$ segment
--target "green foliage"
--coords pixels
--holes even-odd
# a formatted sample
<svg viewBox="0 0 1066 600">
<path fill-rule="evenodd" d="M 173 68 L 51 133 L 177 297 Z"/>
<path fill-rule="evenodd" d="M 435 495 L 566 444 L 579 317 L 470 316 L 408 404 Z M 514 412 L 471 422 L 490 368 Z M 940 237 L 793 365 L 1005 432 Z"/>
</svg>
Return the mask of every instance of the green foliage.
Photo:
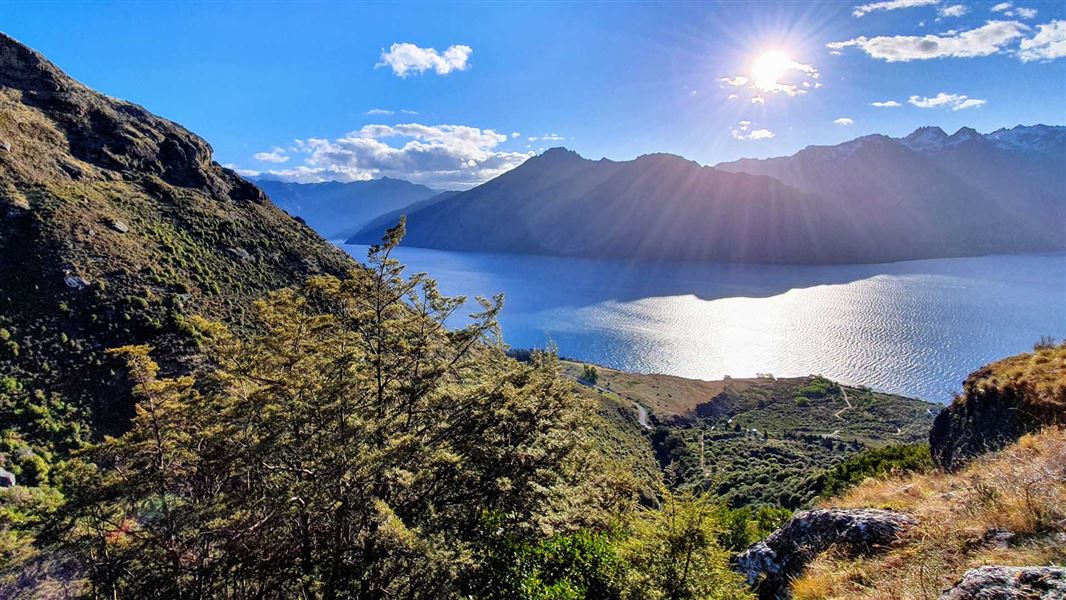
<svg viewBox="0 0 1066 600">
<path fill-rule="evenodd" d="M 799 395 L 809 398 L 821 398 L 839 389 L 837 385 L 831 381 L 821 376 L 812 377 L 810 382 L 798 389 Z"/>
<path fill-rule="evenodd" d="M 589 385 L 596 385 L 598 378 L 598 373 L 596 367 L 593 365 L 584 364 L 582 371 L 581 380 Z"/>
<path fill-rule="evenodd" d="M 705 498 L 685 493 L 677 495 L 666 493 L 662 508 L 645 510 L 633 525 L 631 533 L 621 546 L 621 554 L 627 565 L 626 600 L 732 600 L 752 597 L 745 589 L 743 577 L 730 569 L 728 553 L 720 546 L 719 538 L 724 531 L 718 507 Z"/>
<path fill-rule="evenodd" d="M 757 508 L 746 506 L 734 509 L 722 508 L 721 519 L 724 530 L 721 537 L 721 541 L 724 547 L 732 552 L 738 553 L 744 551 L 753 544 L 763 540 L 786 523 L 792 515 L 792 511 L 784 508 L 764 505 Z"/>
<path fill-rule="evenodd" d="M 883 477 L 890 474 L 920 473 L 930 471 L 933 467 L 928 444 L 906 444 L 889 446 L 867 450 L 856 455 L 826 471 L 821 494 L 825 497 L 837 496 L 866 479 Z"/>
<path fill-rule="evenodd" d="M 370 256 L 370 269 L 345 279 L 318 276 L 299 289 L 281 290 L 258 304 L 259 334 L 237 339 L 220 326 L 197 320 L 212 369 L 194 378 L 161 378 L 144 345 L 113 351 L 127 360 L 138 403 L 131 432 L 101 444 L 92 456 L 97 468 L 84 468 L 70 486 L 68 543 L 83 552 L 93 587 L 109 596 L 134 597 L 187 594 L 210 597 L 256 594 L 311 598 L 438 598 L 455 596 L 484 569 L 484 514 L 495 514 L 490 539 L 503 538 L 529 548 L 538 597 L 568 597 L 596 583 L 596 573 L 574 574 L 588 561 L 609 560 L 601 538 L 577 536 L 537 546 L 542 533 L 586 528 L 601 529 L 624 513 L 633 500 L 627 486 L 617 492 L 583 435 L 589 407 L 575 398 L 554 357 L 540 353 L 527 365 L 506 358 L 499 346 L 496 319 L 502 299 L 480 300 L 482 310 L 467 327 L 450 332 L 443 324 L 464 302 L 439 295 L 434 281 L 418 274 L 408 280 L 389 254 L 402 234 L 402 222 Z"/>
</svg>

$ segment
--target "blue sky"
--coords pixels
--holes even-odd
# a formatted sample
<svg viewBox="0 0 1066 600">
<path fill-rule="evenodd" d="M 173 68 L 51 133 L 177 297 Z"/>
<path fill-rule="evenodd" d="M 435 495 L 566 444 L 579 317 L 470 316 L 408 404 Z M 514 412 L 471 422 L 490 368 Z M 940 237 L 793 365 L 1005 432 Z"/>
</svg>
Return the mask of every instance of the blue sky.
<svg viewBox="0 0 1066 600">
<path fill-rule="evenodd" d="M 592 158 L 628 159 L 650 152 L 672 152 L 708 165 L 737 158 L 789 154 L 809 144 L 834 144 L 868 133 L 903 135 L 922 125 L 938 125 L 951 132 L 964 125 L 983 131 L 1020 124 L 1066 124 L 1066 2 L 981 3 L 964 0 L 887 0 L 883 2 L 630 4 L 497 3 L 361 4 L 342 2 L 71 2 L 53 3 L 0 0 L 0 29 L 40 51 L 73 76 L 106 94 L 134 101 L 193 130 L 213 144 L 217 160 L 249 172 L 273 171 L 304 180 L 398 176 L 440 187 L 467 187 L 520 163 L 530 153 L 561 144 Z M 763 72 L 752 73 L 752 65 L 770 51 Z M 899 102 L 899 107 L 874 107 L 871 102 Z M 738 85 L 737 75 L 763 83 Z"/>
</svg>

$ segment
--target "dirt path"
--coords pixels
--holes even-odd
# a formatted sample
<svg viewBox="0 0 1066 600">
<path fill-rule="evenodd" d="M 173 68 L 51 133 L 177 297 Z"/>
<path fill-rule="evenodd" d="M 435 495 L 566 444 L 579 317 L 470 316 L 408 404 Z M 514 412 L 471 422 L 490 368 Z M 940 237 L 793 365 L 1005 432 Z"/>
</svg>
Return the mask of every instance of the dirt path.
<svg viewBox="0 0 1066 600">
<path fill-rule="evenodd" d="M 584 381 L 578 378 L 570 377 L 580 384 L 598 391 L 602 393 L 611 395 L 628 400 L 633 403 L 638 413 L 638 423 L 645 429 L 652 431 L 653 427 L 649 420 L 649 414 L 646 408 L 629 397 L 604 387 Z"/>
<path fill-rule="evenodd" d="M 839 386 L 841 392 L 843 396 L 846 406 L 835 413 L 834 416 L 842 421 L 845 420 L 841 415 L 846 411 L 854 408 L 849 399 L 846 390 L 843 386 Z"/>
</svg>

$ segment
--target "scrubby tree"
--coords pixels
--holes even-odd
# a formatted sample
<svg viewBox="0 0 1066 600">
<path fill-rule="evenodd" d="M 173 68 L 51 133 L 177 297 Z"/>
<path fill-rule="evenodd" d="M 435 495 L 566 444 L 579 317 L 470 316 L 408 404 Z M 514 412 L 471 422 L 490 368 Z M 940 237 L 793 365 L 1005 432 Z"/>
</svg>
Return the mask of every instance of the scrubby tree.
<svg viewBox="0 0 1066 600">
<path fill-rule="evenodd" d="M 257 304 L 257 334 L 237 338 L 217 323 L 194 322 L 205 343 L 206 366 L 196 378 L 161 379 L 146 347 L 129 347 L 117 352 L 128 360 L 139 404 L 130 432 L 105 442 L 72 474 L 71 499 L 66 513 L 67 540 L 86 557 L 95 596 L 150 597 L 456 598 L 484 573 L 487 541 L 503 537 L 520 542 L 583 527 L 600 527 L 631 501 L 625 493 L 611 493 L 583 433 L 588 414 L 560 373 L 555 356 L 537 353 L 528 365 L 505 357 L 495 323 L 503 298 L 478 299 L 481 309 L 463 329 L 449 330 L 444 323 L 464 305 L 464 299 L 441 296 L 434 281 L 423 275 L 404 278 L 402 266 L 389 256 L 404 234 L 402 221 L 369 255 L 368 268 L 344 278 L 317 276 L 298 289 L 280 290 Z"/>
<path fill-rule="evenodd" d="M 634 522 L 631 534 L 622 547 L 622 554 L 628 565 L 626 598 L 636 600 L 723 600 L 746 599 L 752 596 L 745 590 L 743 577 L 729 568 L 729 553 L 720 546 L 719 537 L 725 532 L 720 520 L 721 510 L 710 499 L 685 492 L 676 494 L 666 493 L 661 508 L 645 510 Z"/>
<path fill-rule="evenodd" d="M 598 380 L 598 373 L 596 367 L 592 365 L 585 364 L 583 366 L 581 380 L 590 385 L 596 385 Z"/>
</svg>

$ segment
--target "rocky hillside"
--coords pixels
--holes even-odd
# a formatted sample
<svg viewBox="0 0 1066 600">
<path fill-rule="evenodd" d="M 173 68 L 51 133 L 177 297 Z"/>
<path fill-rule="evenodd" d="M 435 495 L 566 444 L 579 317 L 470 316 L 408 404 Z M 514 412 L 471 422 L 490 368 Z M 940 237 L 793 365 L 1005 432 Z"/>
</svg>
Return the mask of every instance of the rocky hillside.
<svg viewBox="0 0 1066 600">
<path fill-rule="evenodd" d="M 1012 357 L 990 364 L 971 374 L 965 381 L 963 391 L 936 419 L 929 437 L 933 460 L 945 470 L 955 470 L 972 457 L 1006 446 L 1024 435 L 1049 425 L 1066 424 L 1066 345 L 1042 344 L 1033 352 Z"/>
<path fill-rule="evenodd" d="M 1043 343 L 1033 353 L 1012 357 L 984 367 L 966 380 L 964 393 L 938 416 L 931 437 L 933 458 L 949 470 L 888 471 L 868 478 L 839 496 L 820 500 L 818 510 L 800 514 L 762 543 L 756 544 L 738 558 L 736 568 L 746 574 L 761 598 L 830 599 L 868 599 L 1061 598 L 1066 592 L 1066 473 L 1066 405 L 1063 401 L 1066 347 Z M 887 530 L 882 526 L 904 522 L 908 525 Z M 815 527 L 829 519 L 833 526 Z"/>
<path fill-rule="evenodd" d="M 817 557 L 803 573 L 793 572 L 792 597 L 798 600 L 831 599 L 898 600 L 984 598 L 1061 598 L 1066 591 L 1066 516 L 1066 431 L 1051 428 L 1042 433 L 1027 435 L 1011 446 L 978 458 L 955 474 L 937 472 L 867 481 L 840 498 L 824 501 L 824 507 L 840 509 L 890 509 L 906 516 L 916 524 L 876 555 L 858 558 L 836 549 Z M 996 595 L 972 595 L 978 589 Z"/>
<path fill-rule="evenodd" d="M 6 429 L 0 454 L 8 456 L 50 452 L 74 446 L 97 432 L 120 430 L 131 408 L 128 382 L 120 381 L 106 348 L 136 343 L 152 344 L 168 372 L 180 368 L 198 343 L 186 317 L 195 313 L 227 321 L 239 327 L 252 301 L 272 289 L 296 283 L 312 273 L 342 273 L 358 265 L 277 207 L 256 187 L 213 161 L 211 148 L 203 139 L 139 106 L 99 94 L 70 78 L 38 53 L 0 33 L 0 420 Z"/>
</svg>

